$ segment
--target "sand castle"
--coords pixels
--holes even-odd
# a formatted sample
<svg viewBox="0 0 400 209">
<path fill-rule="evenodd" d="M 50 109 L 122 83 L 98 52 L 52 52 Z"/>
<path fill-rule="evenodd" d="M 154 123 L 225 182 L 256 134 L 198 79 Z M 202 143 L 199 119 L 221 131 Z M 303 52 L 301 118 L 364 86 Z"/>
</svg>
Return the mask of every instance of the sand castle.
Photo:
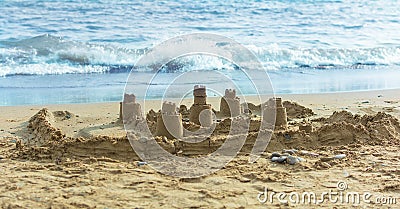
<svg viewBox="0 0 400 209">
<path fill-rule="evenodd" d="M 283 107 L 282 100 L 281 98 L 271 98 L 270 100 L 266 102 L 262 110 L 263 112 L 264 121 L 267 120 L 271 120 L 275 114 L 276 121 L 275 119 L 275 129 L 282 129 L 286 130 L 287 128 L 287 116 L 286 109 L 287 108 Z"/>
<path fill-rule="evenodd" d="M 225 91 L 225 95 L 221 98 L 220 107 L 220 112 L 222 116 L 227 117 L 235 117 L 241 114 L 240 98 L 236 97 L 236 90 L 234 89 L 226 89 Z"/>
<path fill-rule="evenodd" d="M 183 132 L 182 117 L 180 113 L 177 110 L 176 104 L 171 102 L 164 102 L 162 106 L 161 115 L 160 113 L 157 117 L 157 121 L 156 134 L 158 136 L 164 136 L 170 139 L 175 138 L 179 139 L 183 136 Z"/>
<path fill-rule="evenodd" d="M 124 97 L 123 102 L 120 102 L 120 106 L 119 121 L 121 121 L 122 123 L 123 119 L 125 123 L 129 121 L 141 119 L 142 117 L 142 113 L 140 104 L 136 103 L 136 96 L 133 94 L 124 94 Z"/>
<path fill-rule="evenodd" d="M 207 99 L 206 91 L 206 87 L 201 85 L 196 85 L 195 84 L 193 93 L 194 97 L 194 104 L 191 106 L 190 111 L 189 120 L 194 123 L 200 125 L 204 127 L 209 127 L 212 125 L 213 121 L 212 113 L 212 109 L 211 105 L 206 103 L 206 97 Z"/>
</svg>

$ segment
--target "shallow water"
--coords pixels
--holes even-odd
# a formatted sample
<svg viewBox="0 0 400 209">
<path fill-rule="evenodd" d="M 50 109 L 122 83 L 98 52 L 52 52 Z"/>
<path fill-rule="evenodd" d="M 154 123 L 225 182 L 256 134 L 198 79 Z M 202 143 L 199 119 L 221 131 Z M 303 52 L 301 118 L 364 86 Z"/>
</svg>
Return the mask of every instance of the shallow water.
<svg viewBox="0 0 400 209">
<path fill-rule="evenodd" d="M 2 1 L 0 12 L 0 105 L 103 102 L 104 101 L 120 101 L 128 73 L 133 67 L 140 56 L 153 46 L 177 35 L 199 32 L 213 33 L 226 36 L 239 42 L 250 49 L 259 59 L 271 78 L 275 93 L 314 93 L 399 88 L 400 40 L 398 33 L 400 26 L 400 2 L 393 0 L 365 1 L 324 1 L 310 0 L 282 1 L 216 1 L 206 0 L 195 4 L 186 0 L 137 2 L 127 1 L 46 1 L 36 0 L 34 1 Z M 235 66 L 215 57 L 199 56 L 191 56 L 176 61 L 181 63 L 177 69 L 168 69 L 161 77 L 165 80 L 173 78 L 176 72 L 209 69 L 226 72 L 244 86 L 246 82 L 235 70 Z M 159 98 L 162 94 L 164 85 L 157 83 L 149 98 Z M 253 94 L 249 89 L 243 88 L 243 94 Z M 138 77 L 145 76 L 145 72 L 136 72 Z M 137 84 L 138 89 L 145 88 Z"/>
<path fill-rule="evenodd" d="M 121 101 L 128 73 L 105 73 L 101 74 L 69 74 L 61 75 L 39 75 L 4 77 L 0 77 L 0 104 L 7 105 L 47 104 L 70 103 L 89 103 L 98 102 Z M 356 70 L 340 69 L 323 71 L 307 70 L 302 72 L 282 71 L 269 73 L 273 88 L 275 94 L 301 94 L 356 91 L 387 89 L 400 88 L 400 69 L 393 69 L 366 69 Z M 197 75 L 202 77 L 201 82 L 197 82 L 188 80 L 182 83 L 175 83 L 174 88 L 169 90 L 167 95 L 164 96 L 165 90 L 169 88 L 169 81 L 180 75 L 177 73 L 162 73 L 159 79 L 154 80 L 152 83 L 144 83 L 139 81 L 154 75 L 153 73 L 137 72 L 135 82 L 130 84 L 130 89 L 135 89 L 134 93 L 141 99 L 178 98 L 191 96 L 188 90 L 191 90 L 196 83 L 205 84 L 210 90 L 207 96 L 220 96 L 224 89 L 234 87 L 230 80 L 216 80 L 210 79 L 206 72 L 200 73 Z M 249 80 L 245 77 L 234 72 L 228 73 L 235 78 L 233 82 L 239 85 L 241 94 L 250 95 L 257 94 L 249 84 Z M 259 89 L 260 93 L 265 94 L 272 94 L 269 90 Z"/>
</svg>

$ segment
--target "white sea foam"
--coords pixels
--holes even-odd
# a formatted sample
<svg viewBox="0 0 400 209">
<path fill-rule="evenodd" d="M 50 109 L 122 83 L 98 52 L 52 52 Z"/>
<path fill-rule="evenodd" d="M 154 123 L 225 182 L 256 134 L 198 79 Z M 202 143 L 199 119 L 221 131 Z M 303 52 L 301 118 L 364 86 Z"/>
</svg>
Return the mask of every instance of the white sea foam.
<svg viewBox="0 0 400 209">
<path fill-rule="evenodd" d="M 118 47 L 112 45 L 96 44 L 70 41 L 57 37 L 46 35 L 36 37 L 15 42 L 2 43 L 5 47 L 0 48 L 0 76 L 23 74 L 39 74 L 94 73 L 115 72 L 126 71 L 132 69 L 135 63 L 142 54 L 145 53 L 146 49 L 129 49 Z M 277 44 L 265 46 L 247 46 L 259 59 L 264 65 L 267 70 L 293 69 L 304 68 L 328 69 L 331 68 L 357 68 L 361 66 L 378 65 L 400 65 L 400 47 L 357 48 L 351 49 L 321 49 L 287 48 L 281 47 Z M 223 59 L 204 55 L 191 55 L 178 58 L 165 66 L 163 70 L 170 72 L 173 71 L 183 71 L 207 69 L 216 70 L 224 69 L 229 70 L 235 69 L 234 65 Z"/>
<path fill-rule="evenodd" d="M 12 66 L 4 66 L 0 65 L 0 76 L 15 75 L 37 75 L 58 74 L 62 74 L 83 73 L 103 73 L 109 71 L 109 67 L 105 66 L 82 65 L 72 66 L 67 64 L 51 63 L 50 64 L 44 63 L 38 64 L 27 64 Z"/>
</svg>

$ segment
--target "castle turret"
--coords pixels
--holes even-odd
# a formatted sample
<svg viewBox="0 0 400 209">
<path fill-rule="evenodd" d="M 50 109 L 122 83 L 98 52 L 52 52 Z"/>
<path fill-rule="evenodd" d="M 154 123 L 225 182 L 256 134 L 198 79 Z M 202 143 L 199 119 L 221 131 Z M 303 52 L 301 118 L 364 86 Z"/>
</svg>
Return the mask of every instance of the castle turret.
<svg viewBox="0 0 400 209">
<path fill-rule="evenodd" d="M 133 94 L 124 94 L 124 97 L 123 102 L 126 103 L 136 103 L 136 96 Z"/>
<path fill-rule="evenodd" d="M 229 117 L 235 117 L 241 114 L 241 112 L 240 99 L 236 96 L 236 92 L 235 89 L 226 89 L 225 91 L 225 95 L 221 98 L 220 107 L 220 112 L 222 116 Z"/>
<path fill-rule="evenodd" d="M 133 94 L 124 94 L 124 98 L 123 102 L 120 102 L 120 110 L 119 119 L 120 121 L 124 120 L 125 122 L 135 120 L 142 118 L 142 115 L 141 108 L 140 104 L 136 103 L 136 96 Z"/>
<path fill-rule="evenodd" d="M 183 135 L 183 131 L 182 118 L 181 114 L 177 112 L 176 104 L 171 102 L 164 102 L 162 106 L 161 115 L 160 113 L 157 117 L 157 121 L 156 134 L 158 136 L 164 136 L 171 139 L 174 138 L 181 138 Z"/>
<path fill-rule="evenodd" d="M 267 120 L 272 120 L 275 115 L 275 129 L 287 129 L 287 116 L 286 109 L 287 108 L 283 107 L 282 100 L 281 98 L 273 98 L 264 104 L 263 110 L 262 108 L 263 114 L 263 122 L 267 122 Z"/>
<path fill-rule="evenodd" d="M 211 105 L 206 103 L 206 97 L 207 99 L 206 91 L 206 87 L 201 85 L 196 85 L 195 84 L 193 93 L 194 97 L 194 104 L 191 106 L 190 111 L 189 120 L 194 123 L 200 125 L 204 127 L 208 127 L 212 125 L 213 121 L 211 120 L 213 119 L 212 114 L 212 110 Z"/>
</svg>

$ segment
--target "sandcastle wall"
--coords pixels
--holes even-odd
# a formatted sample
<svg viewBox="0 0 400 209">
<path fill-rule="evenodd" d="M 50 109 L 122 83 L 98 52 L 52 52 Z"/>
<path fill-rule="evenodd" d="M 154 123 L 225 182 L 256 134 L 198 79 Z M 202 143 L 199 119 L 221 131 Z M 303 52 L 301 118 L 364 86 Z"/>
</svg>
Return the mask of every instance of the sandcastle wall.
<svg viewBox="0 0 400 209">
<path fill-rule="evenodd" d="M 207 127 L 211 126 L 213 122 L 212 112 L 212 108 L 211 105 L 206 103 L 206 97 L 207 99 L 206 91 L 206 87 L 201 85 L 196 85 L 195 84 L 193 93 L 194 97 L 194 103 L 191 107 L 190 110 L 189 121 L 202 126 Z"/>
<path fill-rule="evenodd" d="M 226 89 L 225 91 L 225 95 L 221 98 L 220 107 L 220 112 L 222 116 L 229 117 L 235 117 L 241 114 L 240 98 L 236 97 L 236 91 L 233 89 Z"/>
<path fill-rule="evenodd" d="M 170 139 L 176 138 L 180 139 L 183 135 L 183 132 L 182 117 L 180 113 L 178 113 L 175 103 L 168 102 L 164 102 L 162 106 L 162 108 L 161 113 L 157 116 L 157 120 L 156 135 L 159 136 L 164 136 Z"/>
</svg>

